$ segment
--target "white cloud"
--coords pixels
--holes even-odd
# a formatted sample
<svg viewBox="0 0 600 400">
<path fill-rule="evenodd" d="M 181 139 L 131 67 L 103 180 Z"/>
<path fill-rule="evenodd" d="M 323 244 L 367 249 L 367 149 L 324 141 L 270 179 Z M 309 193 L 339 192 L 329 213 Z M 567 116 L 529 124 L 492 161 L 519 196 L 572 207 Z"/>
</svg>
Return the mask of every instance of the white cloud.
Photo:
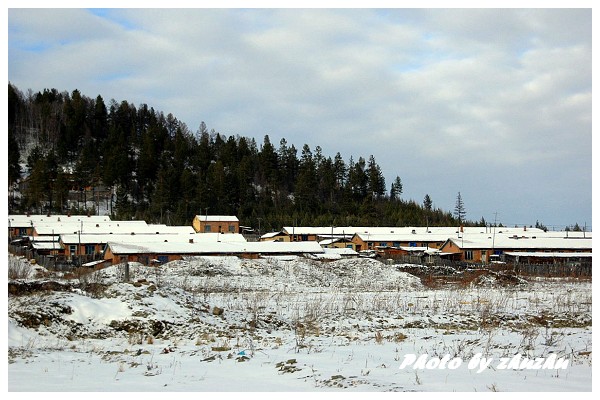
<svg viewBox="0 0 600 400">
<path fill-rule="evenodd" d="M 481 184 L 502 175 L 511 176 L 516 168 L 529 167 L 541 172 L 528 184 L 550 194 L 558 182 L 543 175 L 567 177 L 564 170 L 584 175 L 583 182 L 591 182 L 591 10 L 581 9 L 392 9 L 388 10 L 354 9 L 119 9 L 93 14 L 85 10 L 22 10 L 9 11 L 9 80 L 22 90 L 52 87 L 69 91 L 77 88 L 86 95 L 146 104 L 166 113 L 172 113 L 194 131 L 202 121 L 223 134 L 255 137 L 260 144 L 267 133 L 275 144 L 281 136 L 300 149 L 304 143 L 319 145 L 332 157 L 338 150 L 345 158 L 374 155 L 389 176 L 402 175 L 406 193 L 420 201 L 430 185 L 468 186 L 461 177 L 470 176 Z M 570 170 L 573 158 L 590 169 Z M 573 211 L 572 215 L 591 215 L 591 197 L 588 209 Z M 453 170 L 457 173 L 439 178 L 441 170 Z"/>
</svg>

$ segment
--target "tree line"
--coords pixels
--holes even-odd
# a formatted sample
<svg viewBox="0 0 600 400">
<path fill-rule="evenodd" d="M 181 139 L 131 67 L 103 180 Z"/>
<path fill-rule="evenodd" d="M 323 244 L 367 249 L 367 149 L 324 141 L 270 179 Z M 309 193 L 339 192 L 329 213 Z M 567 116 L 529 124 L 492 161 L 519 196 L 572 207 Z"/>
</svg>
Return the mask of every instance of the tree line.
<svg viewBox="0 0 600 400">
<path fill-rule="evenodd" d="M 86 205 L 73 206 L 68 204 L 69 193 L 91 187 L 108 187 L 115 194 L 111 199 L 111 211 L 116 219 L 138 219 L 150 222 L 189 225 L 195 214 L 237 215 L 243 225 L 262 227 L 263 232 L 293 225 L 314 226 L 379 226 L 442 225 L 473 224 L 465 220 L 462 212 L 456 216 L 433 206 L 432 200 L 427 193 L 422 202 L 402 198 L 403 184 L 398 175 L 388 191 L 382 170 L 373 156 L 344 159 L 339 152 L 333 157 L 324 155 L 320 146 L 303 145 L 299 148 L 283 139 L 274 144 L 266 134 L 259 143 L 253 138 L 224 135 L 209 128 L 202 122 L 195 133 L 170 113 L 166 115 L 143 103 L 137 107 L 125 100 L 105 102 L 101 96 L 90 98 L 75 90 L 70 93 L 51 89 L 25 94 L 9 83 L 8 104 L 9 212 L 87 213 Z M 20 182 L 22 189 L 16 197 L 14 191 Z"/>
</svg>

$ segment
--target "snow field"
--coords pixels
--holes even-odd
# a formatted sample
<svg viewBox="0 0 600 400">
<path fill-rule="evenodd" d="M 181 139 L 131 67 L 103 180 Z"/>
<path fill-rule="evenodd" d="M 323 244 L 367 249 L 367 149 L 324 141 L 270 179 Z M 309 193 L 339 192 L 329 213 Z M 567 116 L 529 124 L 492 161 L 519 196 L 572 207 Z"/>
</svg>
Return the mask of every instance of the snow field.
<svg viewBox="0 0 600 400">
<path fill-rule="evenodd" d="M 124 266 L 113 266 L 71 283 L 86 283 L 71 291 L 56 291 L 9 297 L 8 343 L 9 353 L 8 379 L 9 391 L 225 392 L 384 391 L 452 392 L 493 391 L 591 391 L 591 362 L 592 340 L 591 317 L 591 282 L 541 280 L 514 287 L 479 286 L 427 289 L 418 278 L 375 260 L 355 259 L 324 263 L 308 260 L 246 260 L 204 257 L 166 264 L 157 269 L 130 264 L 131 283 L 123 283 Z M 549 359 L 553 354 L 569 361 L 567 368 L 501 368 L 501 360 L 513 357 Z M 457 368 L 426 368 L 400 365 L 409 356 L 425 357 L 431 366 L 437 365 L 435 359 L 461 359 Z M 470 368 L 468 363 L 481 355 L 492 361 L 484 369 Z M 97 292 L 85 291 L 93 283 L 102 283 L 106 289 Z"/>
</svg>

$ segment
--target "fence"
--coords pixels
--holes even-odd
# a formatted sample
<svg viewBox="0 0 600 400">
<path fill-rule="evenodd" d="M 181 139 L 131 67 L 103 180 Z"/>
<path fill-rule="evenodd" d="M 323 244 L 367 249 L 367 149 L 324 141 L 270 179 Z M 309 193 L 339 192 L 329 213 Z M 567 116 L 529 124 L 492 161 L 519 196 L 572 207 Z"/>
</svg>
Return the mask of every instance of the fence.
<svg viewBox="0 0 600 400">
<path fill-rule="evenodd" d="M 592 277 L 592 261 L 583 261 L 581 262 L 570 262 L 546 264 L 536 264 L 524 263 L 512 264 L 511 270 L 520 275 L 529 276 L 565 277 Z"/>
<path fill-rule="evenodd" d="M 8 252 L 18 256 L 22 256 L 30 260 L 35 260 L 35 263 L 47 269 L 60 270 L 69 270 L 80 266 L 88 262 L 99 260 L 102 256 L 97 254 L 91 255 L 84 255 L 69 257 L 62 255 L 42 255 L 38 254 L 31 249 L 26 247 L 8 244 Z"/>
<path fill-rule="evenodd" d="M 462 261 L 455 261 L 441 258 L 437 256 L 397 255 L 389 258 L 393 264 L 403 264 L 432 265 L 446 267 L 451 267 L 457 270 L 462 271 L 469 269 L 478 268 L 496 271 L 512 271 L 519 275 L 528 276 L 555 277 L 592 277 L 592 260 L 584 260 L 547 263 L 526 263 L 522 262 L 518 263 L 513 262 L 501 263 L 469 263 Z"/>
</svg>

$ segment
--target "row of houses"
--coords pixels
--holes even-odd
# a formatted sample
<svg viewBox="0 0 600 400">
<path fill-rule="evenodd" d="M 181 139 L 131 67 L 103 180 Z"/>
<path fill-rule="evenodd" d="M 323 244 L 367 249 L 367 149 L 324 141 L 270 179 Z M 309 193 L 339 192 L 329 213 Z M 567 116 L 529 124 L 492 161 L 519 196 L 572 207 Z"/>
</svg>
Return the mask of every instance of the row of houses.
<svg viewBox="0 0 600 400">
<path fill-rule="evenodd" d="M 91 265 L 101 263 L 140 262 L 147 265 L 163 263 L 191 256 L 212 256 L 227 255 L 247 258 L 305 256 L 320 258 L 335 258 L 361 255 L 394 258 L 409 256 L 432 262 L 442 259 L 468 263 L 521 262 L 551 263 L 567 261 L 592 261 L 592 232 L 559 232 L 523 227 L 284 227 L 281 231 L 265 234 L 257 241 L 248 241 L 242 233 L 246 230 L 235 216 L 196 215 L 189 226 L 170 226 L 159 224 L 148 224 L 144 221 L 113 221 L 107 216 L 63 215 L 9 215 L 9 243 L 13 246 L 27 247 L 35 255 L 59 258 L 68 262 Z"/>
<path fill-rule="evenodd" d="M 169 226 L 161 224 L 148 224 L 144 221 L 137 220 L 127 221 L 112 221 L 109 216 L 84 215 L 28 215 L 9 215 L 8 222 L 8 229 L 9 239 L 27 236 L 42 236 L 51 234 L 74 233 L 130 233 L 134 234 L 151 233 L 223 233 L 240 233 L 240 228 L 239 220 L 233 216 L 195 215 L 191 226 Z"/>
<path fill-rule="evenodd" d="M 88 266 L 126 262 L 138 262 L 148 265 L 154 265 L 194 256 L 236 256 L 246 258 L 273 257 L 293 257 L 302 256 L 334 258 L 349 255 L 348 250 L 324 249 L 315 241 L 297 242 L 250 242 L 239 232 L 241 228 L 236 217 L 200 215 L 195 216 L 190 226 L 169 226 L 158 224 L 148 224 L 144 221 L 114 221 L 105 216 L 57 215 L 9 215 L 9 243 L 12 249 L 27 249 L 27 255 L 31 257 L 43 257 L 54 262 Z"/>
<path fill-rule="evenodd" d="M 432 259 L 433 257 L 468 263 L 513 262 L 535 262 L 540 263 L 568 261 L 591 261 L 592 253 L 592 232 L 547 231 L 526 227 L 284 227 L 281 231 L 265 234 L 260 239 L 264 241 L 296 241 L 312 240 L 319 241 L 324 247 L 339 247 L 348 248 L 360 253 L 369 253 L 388 258 L 399 256 L 416 255 Z"/>
</svg>

